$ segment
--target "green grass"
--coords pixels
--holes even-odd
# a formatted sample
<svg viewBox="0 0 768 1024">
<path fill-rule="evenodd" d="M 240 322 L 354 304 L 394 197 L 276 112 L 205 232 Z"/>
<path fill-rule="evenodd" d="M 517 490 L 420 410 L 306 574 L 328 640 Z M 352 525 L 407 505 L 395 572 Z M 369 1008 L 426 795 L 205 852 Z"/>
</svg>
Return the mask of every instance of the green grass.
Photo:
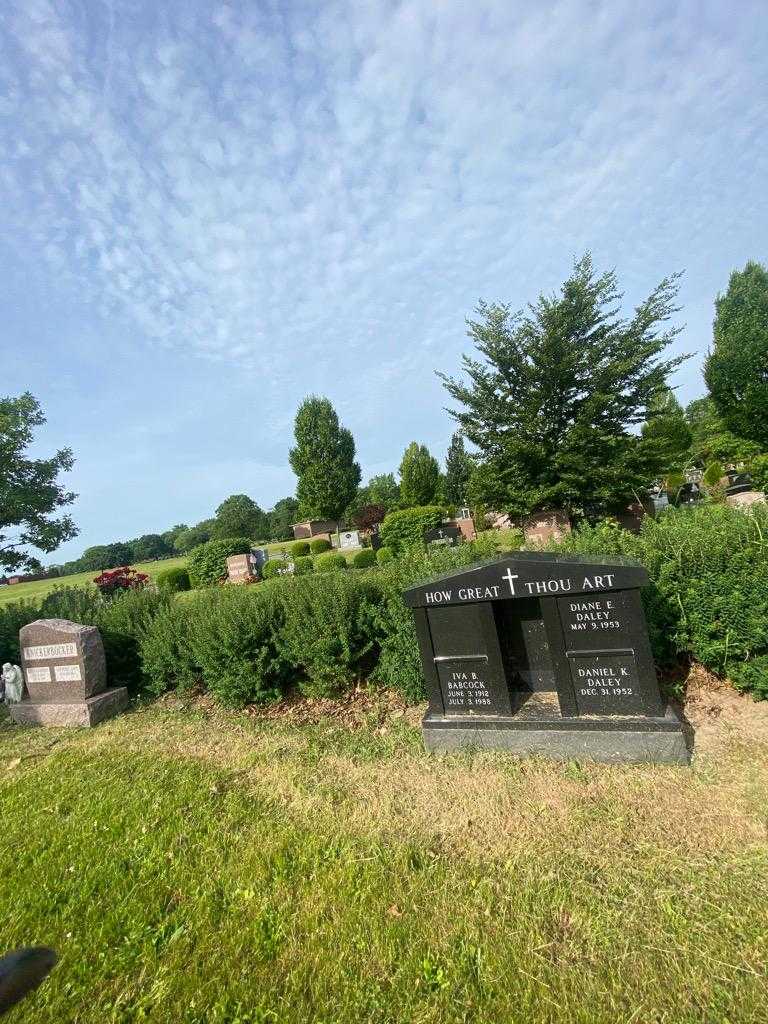
<svg viewBox="0 0 768 1024">
<path fill-rule="evenodd" d="M 55 588 L 65 586 L 90 586 L 97 573 L 92 571 L 51 579 L 0 587 L 0 606 L 24 599 L 39 602 Z M 133 567 L 140 572 L 146 573 L 153 578 L 166 569 L 186 566 L 187 556 L 137 564 Z M 290 551 L 291 541 L 263 545 L 271 552 Z M 341 552 L 350 561 L 359 548 Z"/>
<path fill-rule="evenodd" d="M 0 947 L 49 942 L 62 957 L 53 975 L 8 1022 L 322 1022 L 447 1022 L 640 1022 L 765 1022 L 768 883 L 766 832 L 768 764 L 765 746 L 734 741 L 691 769 L 542 763 L 489 754 L 434 758 L 423 753 L 418 732 L 402 718 L 349 731 L 328 725 L 298 728 L 174 706 L 144 708 L 89 732 L 24 731 L 0 722 Z"/>
<path fill-rule="evenodd" d="M 39 602 L 48 594 L 58 587 L 67 586 L 91 586 L 94 578 L 99 574 L 93 571 L 45 580 L 0 587 L 0 606 L 24 599 L 30 599 Z M 187 562 L 187 557 L 181 557 L 136 564 L 134 568 L 138 571 L 147 574 L 154 579 L 158 573 L 167 569 L 185 566 Z"/>
</svg>

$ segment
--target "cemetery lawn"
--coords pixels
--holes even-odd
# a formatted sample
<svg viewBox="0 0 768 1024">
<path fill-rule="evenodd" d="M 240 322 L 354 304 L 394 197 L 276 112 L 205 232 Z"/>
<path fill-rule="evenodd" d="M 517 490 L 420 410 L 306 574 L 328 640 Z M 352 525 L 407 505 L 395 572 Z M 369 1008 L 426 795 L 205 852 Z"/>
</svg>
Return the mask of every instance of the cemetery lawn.
<svg viewBox="0 0 768 1024">
<path fill-rule="evenodd" d="M 9 1022 L 295 1022 L 388 1022 L 564 1022 L 755 1022 L 768 1020 L 768 845 L 768 709 L 725 690 L 692 689 L 688 713 L 697 726 L 699 747 L 694 767 L 559 765 L 486 753 L 434 757 L 423 753 L 414 711 L 402 711 L 392 697 L 370 698 L 358 718 L 299 723 L 287 717 L 228 714 L 205 704 L 167 699 L 89 731 L 21 730 L 0 718 L 0 949 L 41 942 L 57 948 L 61 960 L 48 982 L 8 1018 Z"/>
<path fill-rule="evenodd" d="M 0 607 L 20 600 L 32 600 L 38 603 L 55 589 L 67 586 L 91 587 L 98 572 L 90 571 L 50 579 L 4 586 L 0 587 Z M 148 574 L 153 580 L 160 572 L 171 568 L 184 567 L 187 562 L 186 556 L 135 564 L 134 568 L 139 572 Z"/>
</svg>

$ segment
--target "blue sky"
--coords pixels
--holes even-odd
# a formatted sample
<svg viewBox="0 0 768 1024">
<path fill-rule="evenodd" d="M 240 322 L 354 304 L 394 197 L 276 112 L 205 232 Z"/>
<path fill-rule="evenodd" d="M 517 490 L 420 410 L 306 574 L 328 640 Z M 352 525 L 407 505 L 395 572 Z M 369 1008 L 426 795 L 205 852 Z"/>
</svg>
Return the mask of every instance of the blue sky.
<svg viewBox="0 0 768 1024">
<path fill-rule="evenodd" d="M 598 269 L 615 266 L 630 306 L 667 274 L 683 268 L 680 350 L 697 353 L 677 375 L 682 401 L 703 393 L 700 366 L 710 340 L 714 298 L 733 268 L 768 257 L 768 20 L 763 2 L 519 3 L 508 0 L 411 0 L 401 3 L 184 0 L 5 0 L 0 13 L 0 288 L 2 292 L 2 394 L 32 390 L 49 416 L 37 449 L 70 445 L 78 461 L 67 482 L 80 495 L 72 510 L 82 534 L 51 558 L 76 557 L 85 546 L 199 521 L 231 492 L 246 492 L 266 507 L 295 488 L 287 460 L 295 408 L 309 391 L 329 395 L 355 437 L 364 476 L 396 468 L 405 445 L 416 438 L 442 458 L 453 428 L 434 369 L 454 371 L 468 346 L 464 321 L 480 297 L 521 305 L 562 282 L 575 256 L 590 248 Z"/>
</svg>

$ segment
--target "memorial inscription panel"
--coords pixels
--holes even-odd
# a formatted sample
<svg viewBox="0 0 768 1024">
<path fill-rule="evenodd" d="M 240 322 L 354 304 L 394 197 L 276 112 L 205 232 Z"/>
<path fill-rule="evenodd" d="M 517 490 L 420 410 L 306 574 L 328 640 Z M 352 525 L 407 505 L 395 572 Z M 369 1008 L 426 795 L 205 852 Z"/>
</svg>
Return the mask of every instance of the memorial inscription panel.
<svg viewBox="0 0 768 1024">
<path fill-rule="evenodd" d="M 100 634 L 96 627 L 72 623 L 67 620 L 47 619 L 31 622 L 20 629 L 20 642 L 22 666 L 30 699 L 47 701 L 83 700 L 104 690 L 106 686 L 106 669 L 104 651 Z"/>
</svg>

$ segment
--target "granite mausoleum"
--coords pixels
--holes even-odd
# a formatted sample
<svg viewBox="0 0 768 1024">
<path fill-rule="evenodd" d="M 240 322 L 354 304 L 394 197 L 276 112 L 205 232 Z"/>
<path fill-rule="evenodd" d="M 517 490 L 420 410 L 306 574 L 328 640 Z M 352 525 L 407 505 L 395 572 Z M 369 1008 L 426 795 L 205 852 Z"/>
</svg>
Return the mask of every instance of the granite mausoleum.
<svg viewBox="0 0 768 1024">
<path fill-rule="evenodd" d="M 688 763 L 689 754 L 680 719 L 662 698 L 657 681 L 640 594 L 648 579 L 645 568 L 632 562 L 576 556 L 519 552 L 500 560 L 448 574 L 406 590 L 405 601 L 413 610 L 430 704 L 422 724 L 425 743 L 433 751 L 472 746 L 539 754 L 559 759 L 584 758 L 607 761 L 648 761 Z"/>
<path fill-rule="evenodd" d="M 20 631 L 21 662 L 28 695 L 21 702 L 10 707 L 10 715 L 19 724 L 31 724 L 65 726 L 91 726 L 118 713 L 126 707 L 128 700 L 126 688 L 107 689 L 106 664 L 101 634 L 95 626 L 80 625 L 63 619 L 40 619 L 23 626 Z"/>
</svg>

